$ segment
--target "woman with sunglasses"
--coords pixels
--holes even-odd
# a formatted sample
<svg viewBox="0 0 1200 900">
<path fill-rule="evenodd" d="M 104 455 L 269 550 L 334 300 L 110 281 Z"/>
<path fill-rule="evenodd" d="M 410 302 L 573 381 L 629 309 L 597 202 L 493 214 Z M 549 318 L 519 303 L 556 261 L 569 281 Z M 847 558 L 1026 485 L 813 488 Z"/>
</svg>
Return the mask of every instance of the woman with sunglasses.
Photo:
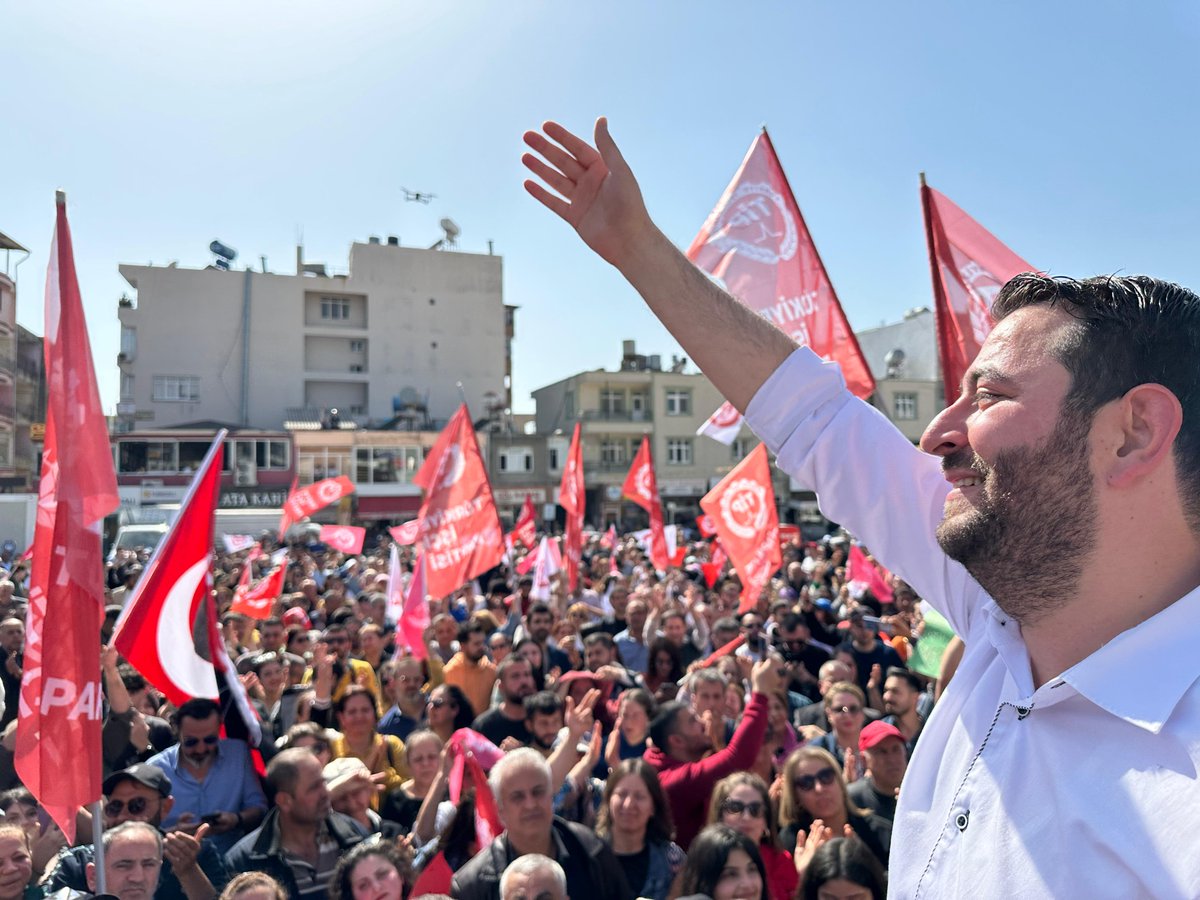
<svg viewBox="0 0 1200 900">
<path fill-rule="evenodd" d="M 824 698 L 825 711 L 832 728 L 828 733 L 812 741 L 810 745 L 824 749 L 833 755 L 844 772 L 849 758 L 852 772 L 845 777 L 856 780 L 865 774 L 865 763 L 858 751 L 860 734 L 865 723 L 865 695 L 858 685 L 848 682 L 836 682 L 827 689 Z"/>
<path fill-rule="evenodd" d="M 858 836 L 883 867 L 887 867 L 891 833 L 890 823 L 876 815 L 853 805 L 848 796 L 841 768 L 829 752 L 816 746 L 799 747 L 788 757 L 783 770 L 783 788 L 779 811 L 780 835 L 784 849 L 791 849 L 801 876 L 813 849 L 811 837 Z M 804 841 L 797 841 L 802 832 L 805 836 Z"/>
<path fill-rule="evenodd" d="M 757 775 L 746 772 L 738 772 L 724 778 L 715 785 L 710 803 L 709 824 L 724 824 L 748 837 L 758 848 L 766 873 L 767 889 L 770 900 L 791 900 L 798 886 L 798 875 L 791 854 L 781 847 L 773 823 L 772 809 L 766 783 Z"/>
<path fill-rule="evenodd" d="M 667 896 L 674 878 L 684 862 L 685 854 L 672 840 L 673 830 L 669 806 L 655 770 L 640 757 L 622 761 L 614 768 L 606 783 L 595 831 L 612 849 L 631 887 L 640 886 L 635 892 L 636 896 L 662 900 Z"/>
<path fill-rule="evenodd" d="M 433 690 L 427 703 L 425 714 L 429 728 L 445 743 L 457 729 L 470 727 L 474 718 L 473 709 L 465 693 L 456 685 L 442 684 Z"/>
</svg>

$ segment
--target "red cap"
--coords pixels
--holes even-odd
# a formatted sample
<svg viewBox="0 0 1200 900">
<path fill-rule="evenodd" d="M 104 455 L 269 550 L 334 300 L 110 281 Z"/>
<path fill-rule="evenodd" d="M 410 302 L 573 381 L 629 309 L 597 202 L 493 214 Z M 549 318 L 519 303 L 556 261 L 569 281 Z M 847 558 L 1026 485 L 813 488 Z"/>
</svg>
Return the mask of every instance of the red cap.
<svg viewBox="0 0 1200 900">
<path fill-rule="evenodd" d="M 311 621 L 303 609 L 299 607 L 292 607 L 285 611 L 282 616 L 282 620 L 285 625 L 299 624 L 307 628 L 311 628 Z"/>
<path fill-rule="evenodd" d="M 860 733 L 859 744 L 859 751 L 870 750 L 889 737 L 893 737 L 905 741 L 904 737 L 897 727 L 884 721 L 875 721 L 863 727 Z"/>
</svg>

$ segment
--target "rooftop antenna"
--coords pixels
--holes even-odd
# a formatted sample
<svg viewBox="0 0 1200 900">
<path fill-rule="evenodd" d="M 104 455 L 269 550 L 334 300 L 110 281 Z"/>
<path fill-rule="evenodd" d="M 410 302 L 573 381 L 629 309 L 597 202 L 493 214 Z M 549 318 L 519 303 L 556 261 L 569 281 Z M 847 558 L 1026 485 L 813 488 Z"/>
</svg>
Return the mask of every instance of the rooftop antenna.
<svg viewBox="0 0 1200 900">
<path fill-rule="evenodd" d="M 404 194 L 406 202 L 417 202 L 428 205 L 432 199 L 436 198 L 436 194 L 417 191 L 412 191 L 404 187 L 400 187 Z"/>
</svg>

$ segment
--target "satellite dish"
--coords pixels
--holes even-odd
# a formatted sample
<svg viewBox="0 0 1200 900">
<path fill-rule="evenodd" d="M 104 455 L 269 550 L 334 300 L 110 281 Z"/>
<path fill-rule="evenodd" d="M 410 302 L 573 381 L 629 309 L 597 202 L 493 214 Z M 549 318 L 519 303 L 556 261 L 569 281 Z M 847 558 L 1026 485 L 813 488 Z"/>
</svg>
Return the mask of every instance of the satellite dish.
<svg viewBox="0 0 1200 900">
<path fill-rule="evenodd" d="M 420 405 L 420 394 L 412 387 L 403 387 L 400 391 L 396 398 L 400 403 L 402 407 L 414 407 Z"/>
<path fill-rule="evenodd" d="M 459 227 L 451 218 L 442 218 L 439 223 L 446 235 L 448 241 L 453 242 L 461 232 Z"/>
<path fill-rule="evenodd" d="M 905 352 L 899 348 L 894 348 L 886 354 L 884 361 L 887 371 L 889 377 L 898 377 L 902 371 L 906 358 Z"/>
</svg>

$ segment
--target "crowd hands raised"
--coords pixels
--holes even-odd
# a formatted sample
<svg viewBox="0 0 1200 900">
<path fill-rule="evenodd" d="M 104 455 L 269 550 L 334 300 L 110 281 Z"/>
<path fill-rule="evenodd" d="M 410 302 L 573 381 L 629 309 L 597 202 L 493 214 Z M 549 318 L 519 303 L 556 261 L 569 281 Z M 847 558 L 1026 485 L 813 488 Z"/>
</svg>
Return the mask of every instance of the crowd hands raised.
<svg viewBox="0 0 1200 900">
<path fill-rule="evenodd" d="M 247 895 L 373 900 L 446 894 L 457 897 L 814 897 L 826 882 L 846 883 L 865 896 L 883 897 L 892 817 L 908 757 L 948 671 L 938 670 L 947 636 L 933 633 L 911 588 L 895 580 L 890 604 L 845 581 L 846 537 L 785 546 L 783 566 L 753 606 L 739 614 L 741 586 L 729 568 L 707 582 L 708 543 L 689 543 L 683 566 L 657 574 L 632 536 L 606 548 L 600 534 L 588 534 L 576 592 L 557 576 L 545 600 L 532 597 L 532 581 L 503 566 L 447 598 L 428 598 L 431 620 L 421 648 L 408 647 L 386 618 L 387 546 L 350 558 L 316 546 L 292 545 L 284 593 L 269 618 L 258 622 L 229 611 L 245 554 L 218 554 L 213 589 L 225 640 L 262 727 L 263 739 L 253 748 L 226 701 L 193 700 L 174 709 L 110 647 L 103 650 L 106 891 L 119 896 L 196 900 Z M 73 848 L 14 776 L 11 754 L 16 708 L 9 703 L 0 744 L 0 898 L 89 895 L 96 887 L 89 815 L 81 809 Z M 25 573 L 15 567 L 0 584 L 0 675 L 15 698 L 22 661 Z M 137 556 L 123 552 L 109 566 L 110 605 L 103 641 L 141 569 Z"/>
</svg>

